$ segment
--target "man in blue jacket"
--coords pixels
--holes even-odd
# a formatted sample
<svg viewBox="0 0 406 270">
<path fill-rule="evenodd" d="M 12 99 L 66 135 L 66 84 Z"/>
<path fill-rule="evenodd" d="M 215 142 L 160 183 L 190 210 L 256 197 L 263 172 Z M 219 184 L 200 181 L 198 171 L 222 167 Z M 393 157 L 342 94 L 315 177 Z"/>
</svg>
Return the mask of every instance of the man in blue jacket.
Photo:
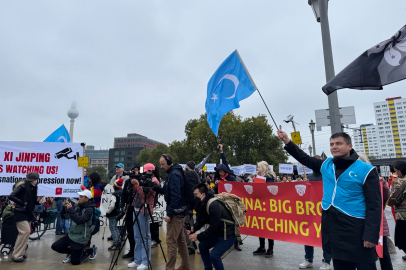
<svg viewBox="0 0 406 270">
<path fill-rule="evenodd" d="M 357 154 L 352 148 L 351 137 L 343 132 L 333 134 L 330 138 L 330 150 L 333 157 L 324 161 L 307 155 L 295 145 L 284 131 L 278 130 L 279 137 L 285 144 L 285 149 L 288 153 L 302 164 L 310 168 L 317 173 L 321 173 L 323 181 L 322 218 L 321 230 L 323 251 L 330 254 L 333 259 L 334 270 L 353 270 L 357 269 L 368 270 L 376 270 L 376 262 L 377 258 L 375 247 L 378 243 L 382 209 L 382 201 L 379 180 L 376 168 L 359 160 Z"/>
<path fill-rule="evenodd" d="M 163 187 L 155 187 L 154 190 L 159 193 L 164 195 L 167 206 L 166 210 L 167 214 L 164 219 L 167 224 L 167 244 L 168 260 L 166 266 L 166 270 L 174 270 L 176 262 L 178 248 L 182 261 L 182 265 L 176 270 L 190 270 L 189 257 L 188 249 L 184 232 L 184 226 L 186 214 L 186 202 L 184 192 L 185 179 L 183 169 L 179 164 L 174 164 L 172 157 L 168 154 L 163 154 L 159 160 L 161 168 L 165 170 L 167 174 L 167 179 Z"/>
</svg>

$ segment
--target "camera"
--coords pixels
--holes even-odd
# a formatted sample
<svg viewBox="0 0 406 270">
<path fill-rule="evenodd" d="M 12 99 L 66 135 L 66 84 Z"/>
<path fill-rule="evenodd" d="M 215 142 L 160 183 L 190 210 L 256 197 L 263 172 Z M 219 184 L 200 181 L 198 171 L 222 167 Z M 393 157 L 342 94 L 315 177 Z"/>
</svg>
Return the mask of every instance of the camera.
<svg viewBox="0 0 406 270">
<path fill-rule="evenodd" d="M 132 170 L 128 171 L 123 171 L 123 174 L 121 175 L 126 176 L 130 176 L 130 177 L 130 178 L 134 178 L 136 177 L 132 177 L 131 176 L 135 175 L 135 172 Z"/>
</svg>

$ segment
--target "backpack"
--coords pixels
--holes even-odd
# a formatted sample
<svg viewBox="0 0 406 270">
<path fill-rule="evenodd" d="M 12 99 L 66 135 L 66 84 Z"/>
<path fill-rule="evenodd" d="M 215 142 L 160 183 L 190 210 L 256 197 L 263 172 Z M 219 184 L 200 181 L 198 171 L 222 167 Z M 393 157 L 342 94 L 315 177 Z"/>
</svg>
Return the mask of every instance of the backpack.
<svg viewBox="0 0 406 270">
<path fill-rule="evenodd" d="M 92 235 L 94 235 L 99 232 L 100 228 L 100 222 L 99 218 L 101 214 L 101 211 L 97 208 L 94 207 L 92 218 L 92 224 L 90 228 L 91 234 Z"/>
<path fill-rule="evenodd" d="M 228 210 L 231 215 L 233 219 L 233 221 L 223 220 L 222 218 L 222 221 L 228 223 L 232 223 L 232 222 L 238 227 L 239 227 L 243 226 L 246 222 L 246 218 L 245 216 L 247 212 L 246 208 L 244 204 L 241 199 L 237 196 L 226 192 L 222 192 L 221 194 L 214 195 L 214 198 L 209 199 L 206 208 L 207 213 L 209 214 L 209 207 L 212 202 L 216 200 L 220 203 Z"/>
</svg>

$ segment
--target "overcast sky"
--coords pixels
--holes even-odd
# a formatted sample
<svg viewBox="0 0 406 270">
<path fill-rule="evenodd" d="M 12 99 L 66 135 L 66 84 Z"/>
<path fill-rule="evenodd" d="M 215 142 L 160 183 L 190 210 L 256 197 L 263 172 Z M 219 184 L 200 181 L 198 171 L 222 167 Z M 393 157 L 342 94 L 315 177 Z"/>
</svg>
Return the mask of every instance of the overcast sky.
<svg viewBox="0 0 406 270">
<path fill-rule="evenodd" d="M 282 122 L 290 114 L 294 115 L 306 147 L 311 141 L 308 124 L 316 109 L 327 108 L 327 97 L 320 88 L 325 84 L 325 76 L 320 26 L 306 0 L 284 1 L 257 0 L 155 1 L 128 0 L 116 1 L 87 0 L 53 1 L 0 1 L 0 141 L 42 141 L 63 123 L 69 128 L 67 113 L 72 101 L 76 100 L 79 113 L 75 126 L 74 141 L 87 143 L 104 149 L 113 147 L 113 138 L 132 133 L 139 133 L 164 143 L 185 138 L 184 127 L 187 121 L 205 113 L 206 86 L 214 71 L 231 52 L 237 48 L 268 105 L 277 123 L 291 133 L 292 127 Z M 406 22 L 406 2 L 402 0 L 331 0 L 329 8 L 332 42 L 336 74 L 366 50 L 396 33 Z M 406 80 L 386 87 L 383 91 L 360 91 L 345 89 L 338 92 L 340 106 L 355 106 L 357 124 L 374 123 L 373 102 L 382 101 L 389 97 L 400 96 L 406 97 Z M 254 93 L 234 112 L 244 117 L 268 113 L 258 94 Z M 330 129 L 326 126 L 322 132 L 316 132 L 317 153 L 324 151 L 329 155 L 328 140 Z"/>
</svg>

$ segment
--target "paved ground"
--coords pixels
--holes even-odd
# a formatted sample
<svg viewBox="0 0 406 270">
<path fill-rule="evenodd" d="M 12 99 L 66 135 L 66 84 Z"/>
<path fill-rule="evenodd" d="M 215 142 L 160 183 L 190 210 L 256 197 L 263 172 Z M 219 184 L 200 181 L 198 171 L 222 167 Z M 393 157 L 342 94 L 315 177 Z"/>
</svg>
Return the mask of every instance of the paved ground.
<svg viewBox="0 0 406 270">
<path fill-rule="evenodd" d="M 97 257 L 94 261 L 86 260 L 81 266 L 75 266 L 61 263 L 65 255 L 57 254 L 50 249 L 51 244 L 60 237 L 54 235 L 54 231 L 47 232 L 40 241 L 30 241 L 27 253 L 28 258 L 25 263 L 18 264 L 11 262 L 10 258 L 6 259 L 1 255 L 0 270 L 39 270 L 56 269 L 60 270 L 69 269 L 79 269 L 83 270 L 102 269 L 108 270 L 113 253 L 106 249 L 112 244 L 106 240 L 102 240 L 102 229 L 100 234 L 93 237 L 94 243 L 98 245 L 99 249 Z M 225 269 L 273 269 L 277 270 L 281 269 L 298 269 L 298 264 L 303 261 L 304 253 L 304 246 L 276 241 L 274 249 L 274 258 L 266 258 L 262 256 L 252 256 L 252 252 L 258 247 L 258 239 L 254 237 L 246 237 L 244 240 L 243 251 L 232 250 L 226 253 L 224 260 Z M 152 265 L 153 269 L 163 270 L 165 263 L 160 249 L 156 248 L 152 250 Z M 402 270 L 406 269 L 406 262 L 403 262 L 401 258 L 404 252 L 398 251 L 392 258 L 395 270 Z M 192 270 L 204 269 L 199 255 L 190 255 Z M 318 269 L 321 264 L 322 256 L 322 249 L 316 248 L 315 252 L 314 269 Z M 116 269 L 128 269 L 127 265 L 129 261 L 120 258 Z M 390 212 L 386 211 L 391 230 L 391 234 L 393 237 L 394 222 Z M 161 239 L 165 234 L 165 227 L 161 227 Z M 166 254 L 166 244 L 162 243 L 165 252 Z M 106 237 L 109 236 L 109 232 L 106 228 Z M 180 265 L 180 257 L 178 263 Z"/>
</svg>

